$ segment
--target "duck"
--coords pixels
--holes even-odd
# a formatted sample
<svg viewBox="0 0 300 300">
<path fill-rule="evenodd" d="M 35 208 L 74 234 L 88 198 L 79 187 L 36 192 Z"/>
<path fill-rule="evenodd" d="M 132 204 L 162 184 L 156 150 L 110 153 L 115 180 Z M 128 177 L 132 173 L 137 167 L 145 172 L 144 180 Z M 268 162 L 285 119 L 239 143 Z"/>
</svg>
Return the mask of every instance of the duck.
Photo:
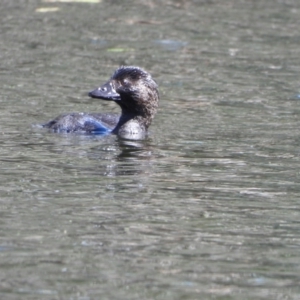
<svg viewBox="0 0 300 300">
<path fill-rule="evenodd" d="M 55 132 L 62 132 L 66 133 L 81 132 L 91 134 L 113 134 L 128 139 L 143 139 L 147 135 L 148 129 L 158 109 L 159 98 L 158 85 L 149 73 L 143 69 L 137 66 L 122 66 L 117 69 L 106 83 L 88 93 L 88 97 L 109 101 L 114 101 L 121 109 L 121 114 L 109 113 L 66 113 L 61 115 L 41 126 Z"/>
</svg>

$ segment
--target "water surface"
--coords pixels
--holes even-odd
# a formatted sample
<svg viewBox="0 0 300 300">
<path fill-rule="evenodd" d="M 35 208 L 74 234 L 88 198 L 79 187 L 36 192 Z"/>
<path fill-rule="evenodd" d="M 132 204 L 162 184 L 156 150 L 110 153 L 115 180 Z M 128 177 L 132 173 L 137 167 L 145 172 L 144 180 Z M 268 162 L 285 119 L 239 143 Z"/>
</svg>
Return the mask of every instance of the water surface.
<svg viewBox="0 0 300 300">
<path fill-rule="evenodd" d="M 300 69 L 299 24 L 300 6 L 298 1 L 248 1 L 244 0 L 216 1 L 101 1 L 97 4 L 7 0 L 0 3 L 1 108 L 0 115 L 0 187 L 1 214 L 0 245 L 0 296 L 6 299 L 299 299 L 300 265 L 299 144 L 299 73 Z M 87 92 L 107 80 L 119 65 L 138 65 L 148 70 L 159 84 L 161 98 L 159 111 L 150 129 L 150 137 L 141 141 L 122 140 L 114 136 L 95 136 L 51 133 L 31 125 L 45 122 L 63 112 L 82 111 L 118 111 L 116 105 L 87 98 Z"/>
</svg>

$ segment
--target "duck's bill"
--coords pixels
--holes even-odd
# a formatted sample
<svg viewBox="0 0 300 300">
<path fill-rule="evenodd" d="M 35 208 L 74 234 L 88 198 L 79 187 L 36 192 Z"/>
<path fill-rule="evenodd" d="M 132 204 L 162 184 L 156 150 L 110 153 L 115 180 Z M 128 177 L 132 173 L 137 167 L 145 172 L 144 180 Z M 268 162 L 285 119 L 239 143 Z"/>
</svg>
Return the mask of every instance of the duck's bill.
<svg viewBox="0 0 300 300">
<path fill-rule="evenodd" d="M 112 82 L 108 82 L 106 83 L 100 87 L 90 92 L 89 93 L 88 95 L 93 98 L 103 99 L 104 100 L 117 101 L 121 100 L 120 96 L 121 95 L 117 93 L 111 83 Z"/>
</svg>

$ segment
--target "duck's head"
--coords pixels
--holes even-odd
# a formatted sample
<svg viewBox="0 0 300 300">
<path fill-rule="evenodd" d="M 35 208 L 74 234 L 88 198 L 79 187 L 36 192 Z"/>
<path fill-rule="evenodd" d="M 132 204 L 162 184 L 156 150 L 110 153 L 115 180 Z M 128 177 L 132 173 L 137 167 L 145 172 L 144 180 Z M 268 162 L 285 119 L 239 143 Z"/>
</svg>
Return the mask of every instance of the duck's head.
<svg viewBox="0 0 300 300">
<path fill-rule="evenodd" d="M 89 93 L 89 96 L 93 98 L 97 98 L 105 100 L 111 100 L 116 102 L 122 109 L 122 115 L 128 115 L 146 118 L 147 122 L 145 124 L 147 128 L 149 126 L 157 110 L 159 98 L 158 90 L 158 86 L 149 73 L 138 67 L 132 66 L 122 66 L 116 70 L 108 82 Z"/>
</svg>

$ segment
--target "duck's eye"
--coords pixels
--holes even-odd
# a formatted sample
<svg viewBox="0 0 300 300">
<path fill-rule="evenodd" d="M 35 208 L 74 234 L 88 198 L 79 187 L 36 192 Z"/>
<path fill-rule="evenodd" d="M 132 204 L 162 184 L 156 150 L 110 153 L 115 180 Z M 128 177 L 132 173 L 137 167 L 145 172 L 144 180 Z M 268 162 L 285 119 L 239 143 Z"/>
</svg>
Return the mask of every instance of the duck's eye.
<svg viewBox="0 0 300 300">
<path fill-rule="evenodd" d="M 99 87 L 98 90 L 105 92 L 107 91 L 107 88 L 105 87 Z"/>
<path fill-rule="evenodd" d="M 129 81 L 126 79 L 124 79 L 122 84 L 126 86 L 129 85 Z"/>
</svg>

